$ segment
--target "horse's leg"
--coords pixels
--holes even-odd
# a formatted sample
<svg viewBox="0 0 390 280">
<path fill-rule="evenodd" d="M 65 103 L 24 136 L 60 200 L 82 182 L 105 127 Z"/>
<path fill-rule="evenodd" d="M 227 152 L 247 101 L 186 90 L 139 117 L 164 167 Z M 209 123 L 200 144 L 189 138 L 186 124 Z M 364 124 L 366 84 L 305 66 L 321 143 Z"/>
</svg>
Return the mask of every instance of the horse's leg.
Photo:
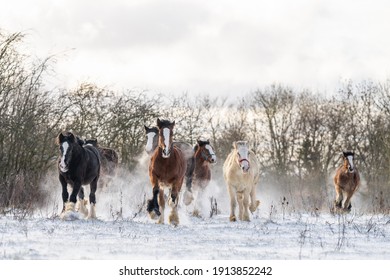
<svg viewBox="0 0 390 280">
<path fill-rule="evenodd" d="M 164 218 L 165 202 L 164 193 L 164 189 L 160 189 L 159 191 L 158 198 L 159 210 L 158 210 L 160 214 L 159 217 L 159 219 L 157 223 L 162 224 L 164 224 Z"/>
<path fill-rule="evenodd" d="M 78 200 L 75 207 L 76 211 L 77 211 L 82 214 L 86 217 L 88 215 L 88 211 L 86 207 L 86 205 L 87 201 L 84 199 L 85 195 L 84 194 L 84 190 L 83 186 L 81 186 L 78 195 Z"/>
<path fill-rule="evenodd" d="M 195 161 L 193 157 L 191 157 L 191 158 L 187 160 L 187 168 L 185 178 L 186 176 L 186 190 L 184 191 L 183 198 L 183 202 L 186 206 L 190 205 L 194 198 L 192 191 L 193 190 L 192 186 L 193 184 L 193 180 L 195 165 Z"/>
<path fill-rule="evenodd" d="M 256 211 L 256 210 L 260 204 L 260 201 L 256 199 L 256 183 L 252 188 L 250 194 L 251 201 L 249 209 L 252 213 Z"/>
<path fill-rule="evenodd" d="M 96 177 L 90 184 L 90 193 L 89 197 L 90 205 L 90 210 L 88 214 L 88 219 L 96 219 L 96 194 L 98 182 L 99 177 Z"/>
<path fill-rule="evenodd" d="M 230 218 L 229 218 L 231 222 L 235 222 L 236 220 L 235 212 L 236 206 L 236 195 L 233 189 L 233 186 L 229 185 L 228 184 L 228 189 L 230 200 Z"/>
<path fill-rule="evenodd" d="M 155 175 L 151 175 L 150 180 L 151 183 L 153 187 L 153 195 L 152 199 L 148 200 L 147 205 L 147 210 L 151 219 L 155 219 L 156 217 L 156 215 L 160 217 L 161 213 L 159 209 L 159 205 L 158 198 L 160 190 L 159 183 L 157 178 Z"/>
<path fill-rule="evenodd" d="M 335 184 L 336 197 L 335 204 L 335 208 L 342 208 L 343 194 L 341 189 L 339 185 L 337 184 Z"/>
<path fill-rule="evenodd" d="M 249 213 L 248 208 L 249 210 L 249 202 L 250 192 L 247 190 L 246 190 L 242 193 L 243 197 L 243 213 L 242 220 L 245 221 L 250 221 Z"/>
<path fill-rule="evenodd" d="M 344 207 L 343 210 L 347 212 L 350 212 L 352 207 L 351 203 L 350 201 L 353 194 L 353 191 L 351 191 L 347 193 L 347 195 L 346 199 L 344 203 Z"/>
<path fill-rule="evenodd" d="M 238 205 L 239 211 L 239 220 L 243 220 L 244 210 L 244 203 L 243 205 L 244 199 L 244 195 L 243 191 L 238 191 L 236 192 Z"/>
<path fill-rule="evenodd" d="M 72 191 L 70 195 L 69 202 L 66 208 L 67 211 L 73 211 L 75 210 L 75 206 L 77 202 L 77 197 L 79 193 L 81 186 L 81 182 L 77 181 L 75 181 L 73 185 L 73 187 Z"/>
<path fill-rule="evenodd" d="M 179 197 L 179 189 L 181 185 L 183 182 L 183 180 L 178 181 L 180 182 L 175 182 L 172 187 L 169 198 L 168 203 L 169 204 L 171 208 L 171 212 L 168 218 L 169 223 L 175 226 L 177 226 L 179 223 L 179 218 L 177 210 L 178 203 Z"/>
<path fill-rule="evenodd" d="M 65 210 L 65 205 L 68 200 L 69 196 L 69 194 L 67 188 L 67 183 L 64 177 L 60 174 L 59 176 L 59 180 L 61 184 L 62 188 L 62 196 L 63 204 L 63 208 L 61 212 L 62 214 Z"/>
<path fill-rule="evenodd" d="M 199 197 L 201 193 L 201 189 L 200 191 L 199 188 L 195 191 L 194 192 L 194 206 L 192 215 L 196 217 L 200 217 L 199 208 L 198 210 L 199 202 Z"/>
</svg>

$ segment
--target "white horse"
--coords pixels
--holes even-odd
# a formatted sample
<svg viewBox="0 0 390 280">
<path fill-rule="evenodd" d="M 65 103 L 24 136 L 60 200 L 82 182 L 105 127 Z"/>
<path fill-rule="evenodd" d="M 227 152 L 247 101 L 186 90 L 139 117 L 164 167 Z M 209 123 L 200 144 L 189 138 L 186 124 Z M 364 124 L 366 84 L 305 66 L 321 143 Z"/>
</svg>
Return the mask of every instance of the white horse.
<svg viewBox="0 0 390 280">
<path fill-rule="evenodd" d="M 247 141 L 237 141 L 233 143 L 233 149 L 226 159 L 223 166 L 223 173 L 230 198 L 230 221 L 236 221 L 235 210 L 237 202 L 239 206 L 239 219 L 243 221 L 250 221 L 248 208 L 253 213 L 259 205 L 260 201 L 256 199 L 256 189 L 260 176 L 259 163 L 254 153 L 248 149 Z"/>
</svg>

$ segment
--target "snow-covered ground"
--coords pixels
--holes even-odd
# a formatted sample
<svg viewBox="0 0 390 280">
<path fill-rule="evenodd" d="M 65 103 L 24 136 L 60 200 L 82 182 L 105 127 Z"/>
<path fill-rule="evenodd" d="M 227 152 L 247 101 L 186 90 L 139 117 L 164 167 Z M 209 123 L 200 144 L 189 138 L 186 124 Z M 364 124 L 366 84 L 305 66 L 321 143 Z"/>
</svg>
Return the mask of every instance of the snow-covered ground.
<svg viewBox="0 0 390 280">
<path fill-rule="evenodd" d="M 325 211 L 313 211 L 309 213 L 302 210 L 284 211 L 274 201 L 278 199 L 260 188 L 257 195 L 261 202 L 259 209 L 255 212 L 250 222 L 229 222 L 229 213 L 228 198 L 224 184 L 212 181 L 203 197 L 203 204 L 200 208 L 202 218 L 194 217 L 189 213 L 191 209 L 183 207 L 179 209 L 180 223 L 179 227 L 155 224 L 146 213 L 144 201 L 151 197 L 151 188 L 143 172 L 139 171 L 134 175 L 118 176 L 109 189 L 97 191 L 97 220 L 84 220 L 64 221 L 57 216 L 62 206 L 59 183 L 55 173 L 49 175 L 44 183 L 47 193 L 47 205 L 29 217 L 19 213 L 0 216 L 0 259 L 7 260 L 21 259 L 28 260 L 86 260 L 128 259 L 147 260 L 163 259 L 210 260 L 328 260 L 343 259 L 347 260 L 390 259 L 390 217 L 383 214 L 361 214 L 357 203 L 351 213 L 343 215 L 335 215 Z M 211 206 L 210 197 L 217 198 L 218 214 L 210 216 Z M 166 207 L 167 218 L 170 207 Z M 85 190 L 89 194 L 89 186 Z"/>
</svg>

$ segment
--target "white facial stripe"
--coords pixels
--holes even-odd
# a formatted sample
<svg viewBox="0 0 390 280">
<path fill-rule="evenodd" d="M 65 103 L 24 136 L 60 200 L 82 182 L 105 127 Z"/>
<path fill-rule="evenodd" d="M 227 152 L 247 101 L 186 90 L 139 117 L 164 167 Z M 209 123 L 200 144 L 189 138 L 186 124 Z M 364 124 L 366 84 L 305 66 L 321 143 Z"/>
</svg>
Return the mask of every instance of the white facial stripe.
<svg viewBox="0 0 390 280">
<path fill-rule="evenodd" d="M 170 144 L 169 146 L 170 133 L 170 129 L 168 128 L 164 128 L 163 130 L 164 140 L 165 148 L 166 152 L 168 152 L 170 147 L 169 148 Z"/>
<path fill-rule="evenodd" d="M 211 146 L 207 144 L 205 147 L 205 150 L 206 148 L 209 152 L 209 153 L 214 161 L 216 160 L 216 157 L 212 147 Z"/>
<path fill-rule="evenodd" d="M 350 165 L 351 169 L 354 169 L 353 161 L 353 157 L 354 156 L 350 155 L 348 156 L 347 157 L 348 161 Z"/>
<path fill-rule="evenodd" d="M 62 145 L 63 153 L 61 158 L 60 165 L 61 170 L 65 171 L 66 169 L 66 165 L 65 160 L 69 146 L 70 145 L 66 142 L 62 143 Z"/>
<path fill-rule="evenodd" d="M 248 151 L 247 147 L 243 146 L 241 147 L 239 147 L 238 152 L 242 160 L 243 159 L 248 159 Z"/>
<path fill-rule="evenodd" d="M 146 145 L 145 150 L 148 152 L 152 151 L 153 147 L 153 140 L 156 135 L 156 133 L 154 132 L 150 132 L 146 134 L 147 138 L 147 142 Z"/>
</svg>

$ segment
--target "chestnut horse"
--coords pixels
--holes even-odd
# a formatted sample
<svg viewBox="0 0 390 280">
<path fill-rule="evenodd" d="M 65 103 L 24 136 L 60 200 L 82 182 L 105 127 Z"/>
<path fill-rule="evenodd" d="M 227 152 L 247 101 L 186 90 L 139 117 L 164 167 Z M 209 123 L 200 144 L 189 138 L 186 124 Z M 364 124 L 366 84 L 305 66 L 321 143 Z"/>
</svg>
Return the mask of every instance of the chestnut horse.
<svg viewBox="0 0 390 280">
<path fill-rule="evenodd" d="M 354 156 L 354 152 L 343 152 L 343 165 L 338 168 L 335 175 L 334 180 L 335 189 L 336 193 L 335 208 L 337 209 L 341 209 L 344 211 L 349 212 L 352 207 L 351 200 L 352 196 L 358 188 L 360 183 L 360 178 L 359 173 L 355 166 L 353 162 Z M 342 206 L 344 195 L 346 196 L 345 200 Z"/>
<path fill-rule="evenodd" d="M 235 210 L 237 201 L 239 206 L 239 219 L 245 221 L 250 221 L 248 208 L 252 213 L 256 210 L 260 203 L 260 201 L 256 199 L 256 189 L 260 175 L 259 164 L 255 154 L 248 149 L 247 141 L 237 141 L 233 143 L 233 149 L 226 159 L 223 166 L 223 174 L 227 187 L 230 198 L 230 221 L 236 221 Z"/>
<path fill-rule="evenodd" d="M 194 160 L 194 151 L 192 146 L 188 143 L 181 141 L 173 141 L 173 145 L 181 150 L 184 155 L 187 165 L 186 173 L 185 177 L 186 183 L 186 189 L 190 191 L 192 184 L 192 179 L 194 168 L 195 161 Z M 145 150 L 147 154 L 151 156 L 154 152 L 158 145 L 159 139 L 159 131 L 158 127 L 152 126 L 154 127 L 149 127 L 144 125 L 147 141 L 145 146 Z"/>
<path fill-rule="evenodd" d="M 186 171 L 186 160 L 181 150 L 173 145 L 173 129 L 176 121 L 171 122 L 167 120 L 163 120 L 157 119 L 157 124 L 159 136 L 158 146 L 151 157 L 149 167 L 149 175 L 153 190 L 153 198 L 147 202 L 147 210 L 152 218 L 159 215 L 158 223 L 163 224 L 164 222 L 164 212 L 165 206 L 164 189 L 165 187 L 169 188 L 169 194 L 168 203 L 171 208 L 171 212 L 168 218 L 169 223 L 175 226 L 179 224 L 179 219 L 177 211 L 179 195 Z"/>
<path fill-rule="evenodd" d="M 56 142 L 60 149 L 60 157 L 58 161 L 59 180 L 62 186 L 62 191 L 63 207 L 61 215 L 62 219 L 72 219 L 77 218 L 74 214 L 76 210 L 90 218 L 96 218 L 96 213 L 95 208 L 96 202 L 96 198 L 95 194 L 97 189 L 97 185 L 100 173 L 100 156 L 98 151 L 95 147 L 88 145 L 83 147 L 80 143 L 79 138 L 70 132 L 58 134 Z M 82 185 L 86 185 L 90 184 L 90 193 L 89 197 L 90 205 L 90 211 L 87 210 L 84 203 L 84 191 Z M 72 187 L 72 191 L 70 197 L 67 188 L 68 184 Z M 77 195 L 79 199 L 77 202 Z"/>
<path fill-rule="evenodd" d="M 210 164 L 215 164 L 217 160 L 213 147 L 210 144 L 209 140 L 202 140 L 198 139 L 196 144 L 194 148 L 194 157 L 195 161 L 193 174 L 192 177 L 192 186 L 186 190 L 186 191 L 183 195 L 183 201 L 185 205 L 189 205 L 194 199 L 194 210 L 193 214 L 196 216 L 198 215 L 197 204 L 199 196 L 204 190 L 208 185 L 211 179 L 211 173 Z"/>
<path fill-rule="evenodd" d="M 119 161 L 117 152 L 114 149 L 106 147 L 103 147 L 99 145 L 97 139 L 87 139 L 84 141 L 86 146 L 87 144 L 91 145 L 95 147 L 99 151 L 101 159 L 101 177 L 99 181 L 99 187 L 102 188 L 107 187 L 109 184 L 113 179 L 115 177 Z"/>
</svg>

